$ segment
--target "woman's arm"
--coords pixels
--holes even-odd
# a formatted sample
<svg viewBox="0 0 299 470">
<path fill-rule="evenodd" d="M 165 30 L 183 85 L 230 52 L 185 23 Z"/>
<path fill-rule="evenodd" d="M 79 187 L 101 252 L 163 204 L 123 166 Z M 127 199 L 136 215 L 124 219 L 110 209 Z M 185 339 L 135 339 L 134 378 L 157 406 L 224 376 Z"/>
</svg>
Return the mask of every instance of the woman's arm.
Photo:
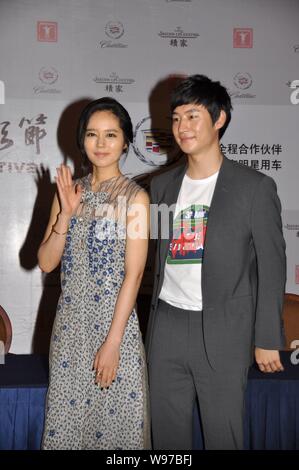
<svg viewBox="0 0 299 470">
<path fill-rule="evenodd" d="M 52 206 L 49 222 L 42 242 L 38 251 L 38 262 L 41 269 L 45 272 L 50 272 L 57 267 L 61 259 L 65 244 L 66 236 L 70 219 L 79 206 L 82 192 L 81 186 L 73 184 L 70 168 L 62 164 L 57 170 L 57 177 L 56 179 L 59 198 L 55 195 Z"/>
<path fill-rule="evenodd" d="M 95 382 L 103 387 L 108 387 L 115 378 L 119 360 L 119 352 L 122 339 L 126 326 L 128 320 L 135 305 L 136 299 L 142 278 L 147 256 L 149 227 L 149 197 L 144 191 L 140 191 L 137 195 L 133 203 L 130 207 L 127 218 L 127 234 L 125 260 L 125 276 L 120 290 L 118 296 L 110 329 L 105 342 L 97 352 L 94 363 L 94 368 L 97 374 Z"/>
</svg>

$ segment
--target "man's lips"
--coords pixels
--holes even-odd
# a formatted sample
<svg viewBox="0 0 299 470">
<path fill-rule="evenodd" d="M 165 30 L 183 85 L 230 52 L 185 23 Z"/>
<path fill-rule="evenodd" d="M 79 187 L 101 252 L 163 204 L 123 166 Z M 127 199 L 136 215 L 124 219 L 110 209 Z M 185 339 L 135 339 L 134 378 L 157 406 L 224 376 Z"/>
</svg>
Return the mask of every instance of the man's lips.
<svg viewBox="0 0 299 470">
<path fill-rule="evenodd" d="M 180 136 L 179 138 L 182 143 L 191 141 L 191 140 L 195 138 L 192 136 Z"/>
</svg>

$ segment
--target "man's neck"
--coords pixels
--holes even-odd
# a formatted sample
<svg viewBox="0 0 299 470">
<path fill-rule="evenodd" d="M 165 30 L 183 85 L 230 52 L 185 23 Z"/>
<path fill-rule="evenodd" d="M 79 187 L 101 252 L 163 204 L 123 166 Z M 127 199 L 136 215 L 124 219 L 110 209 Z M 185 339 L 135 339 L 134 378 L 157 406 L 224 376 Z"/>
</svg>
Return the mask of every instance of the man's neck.
<svg viewBox="0 0 299 470">
<path fill-rule="evenodd" d="M 219 149 L 219 151 L 213 155 L 208 155 L 192 156 L 188 155 L 188 166 L 186 174 L 193 179 L 203 179 L 208 177 L 218 172 L 222 164 L 223 160 L 223 156 Z"/>
</svg>

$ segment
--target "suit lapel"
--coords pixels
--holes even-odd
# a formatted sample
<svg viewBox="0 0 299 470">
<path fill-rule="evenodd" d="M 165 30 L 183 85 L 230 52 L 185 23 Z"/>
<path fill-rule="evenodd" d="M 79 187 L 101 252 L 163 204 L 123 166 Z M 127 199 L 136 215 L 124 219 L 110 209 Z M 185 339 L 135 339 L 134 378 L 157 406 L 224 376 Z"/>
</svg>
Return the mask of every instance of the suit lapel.
<svg viewBox="0 0 299 470">
<path fill-rule="evenodd" d="M 215 233 L 220 233 L 221 229 L 219 226 L 219 220 L 221 220 L 221 213 L 223 209 L 227 202 L 227 197 L 231 189 L 230 181 L 232 176 L 231 168 L 233 164 L 225 157 L 224 157 L 219 173 L 216 184 L 210 207 L 207 228 L 204 245 L 204 256 L 202 270 L 202 277 L 206 276 L 209 263 L 209 255 L 213 250 L 213 244 L 212 235 Z"/>
</svg>

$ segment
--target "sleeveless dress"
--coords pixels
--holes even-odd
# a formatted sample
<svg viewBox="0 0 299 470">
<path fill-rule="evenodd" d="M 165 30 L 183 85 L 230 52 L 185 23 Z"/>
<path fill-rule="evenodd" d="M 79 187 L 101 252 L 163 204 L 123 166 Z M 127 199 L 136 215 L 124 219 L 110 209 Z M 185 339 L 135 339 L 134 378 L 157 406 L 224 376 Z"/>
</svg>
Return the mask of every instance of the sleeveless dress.
<svg viewBox="0 0 299 470">
<path fill-rule="evenodd" d="M 124 266 L 126 242 L 126 213 L 131 200 L 142 189 L 133 181 L 123 176 L 115 177 L 103 182 L 95 193 L 91 189 L 91 174 L 76 181 L 83 187 L 82 202 L 76 216 L 71 218 L 61 263 L 61 285 L 62 289 L 52 333 L 50 352 L 50 380 L 47 398 L 46 415 L 42 449 L 150 449 L 149 413 L 146 364 L 143 344 L 135 308 L 129 317 L 120 348 L 120 360 L 115 382 L 107 389 L 102 390 L 95 382 L 95 373 L 92 368 L 96 352 L 105 340 L 110 327 L 118 294 L 124 278 Z"/>
</svg>

